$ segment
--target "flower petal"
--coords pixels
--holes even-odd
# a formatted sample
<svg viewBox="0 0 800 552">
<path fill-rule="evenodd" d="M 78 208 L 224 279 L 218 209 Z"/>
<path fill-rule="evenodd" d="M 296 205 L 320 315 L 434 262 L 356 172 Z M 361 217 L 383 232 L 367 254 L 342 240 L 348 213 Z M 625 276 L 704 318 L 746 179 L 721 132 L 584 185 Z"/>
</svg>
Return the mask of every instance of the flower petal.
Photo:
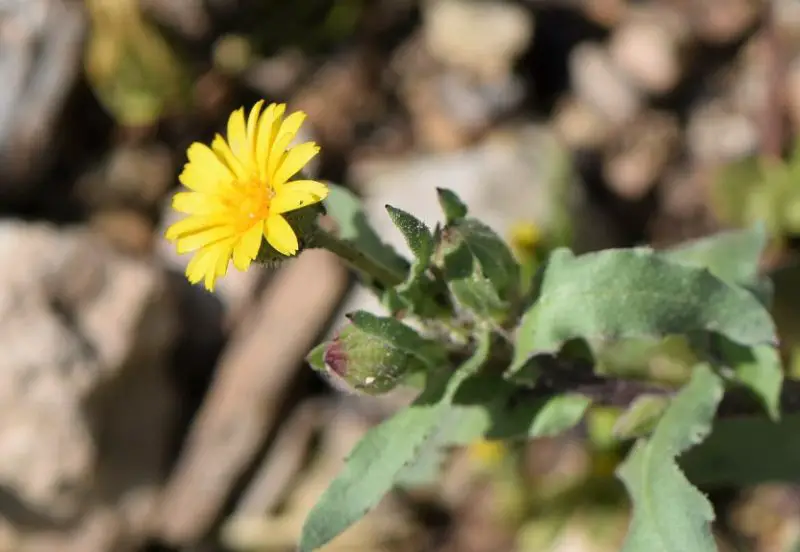
<svg viewBox="0 0 800 552">
<path fill-rule="evenodd" d="M 222 225 L 219 217 L 203 215 L 201 216 L 190 216 L 176 222 L 169 227 L 165 233 L 165 239 L 172 241 L 190 234 L 198 233 L 213 227 Z"/>
<path fill-rule="evenodd" d="M 229 226 L 215 226 L 215 227 L 196 233 L 178 238 L 176 242 L 176 249 L 179 255 L 198 249 L 215 245 L 219 242 L 235 236 L 234 230 Z"/>
<path fill-rule="evenodd" d="M 277 190 L 283 183 L 275 180 L 275 176 L 277 169 L 283 161 L 286 155 L 287 150 L 291 142 L 294 138 L 294 134 L 289 133 L 278 136 L 273 145 L 267 161 L 266 174 L 266 178 L 270 185 Z"/>
<path fill-rule="evenodd" d="M 172 208 L 178 212 L 201 215 L 206 214 L 219 213 L 224 207 L 217 201 L 213 195 L 196 192 L 178 192 L 173 195 L 172 202 Z"/>
<path fill-rule="evenodd" d="M 286 182 L 305 167 L 319 152 L 320 148 L 313 142 L 307 142 L 289 149 L 273 177 L 271 181 L 272 185 L 277 187 Z"/>
<path fill-rule="evenodd" d="M 259 168 L 262 178 L 266 178 L 266 171 L 267 161 L 278 131 L 280 127 L 282 117 L 286 109 L 286 104 L 271 104 L 261 116 L 256 144 L 256 163 Z"/>
<path fill-rule="evenodd" d="M 288 190 L 297 191 L 301 190 L 305 192 L 318 197 L 317 201 L 320 201 L 324 199 L 328 196 L 329 190 L 328 186 L 324 183 L 313 180 L 297 180 L 288 182 L 284 185 L 283 190 Z"/>
<path fill-rule="evenodd" d="M 264 222 L 260 222 L 256 224 L 242 236 L 233 248 L 233 258 L 234 264 L 238 270 L 242 271 L 246 270 L 257 255 L 263 239 Z"/>
<path fill-rule="evenodd" d="M 277 214 L 285 213 L 291 211 L 319 202 L 327 195 L 327 187 L 320 183 L 313 181 L 297 181 L 306 183 L 299 186 L 293 186 L 294 182 L 288 184 L 282 189 L 278 193 L 272 200 L 270 207 L 270 213 Z"/>
<path fill-rule="evenodd" d="M 213 191 L 219 182 L 233 179 L 233 174 L 209 147 L 200 143 L 192 143 L 186 152 L 189 160 L 179 178 L 182 184 L 188 188 L 197 191 Z"/>
<path fill-rule="evenodd" d="M 204 249 L 197 252 L 192 258 L 188 264 L 185 272 L 188 280 L 193 284 L 195 284 L 203 280 L 208 270 L 213 267 L 215 258 L 213 254 L 214 249 Z"/>
<path fill-rule="evenodd" d="M 297 237 L 294 231 L 287 221 L 281 215 L 273 215 L 267 219 L 265 227 L 265 236 L 269 244 L 280 253 L 287 256 L 293 255 L 297 252 L 299 245 Z"/>
<path fill-rule="evenodd" d="M 230 115 L 227 125 L 227 141 L 233 154 L 244 164 L 247 158 L 247 139 L 244 112 L 244 108 L 239 108 Z"/>
<path fill-rule="evenodd" d="M 235 156 L 227 143 L 221 135 L 217 134 L 212 143 L 212 150 L 220 160 L 233 174 L 237 178 L 241 180 L 246 180 L 247 174 L 243 165 L 239 159 Z"/>
<path fill-rule="evenodd" d="M 248 116 L 246 132 L 247 137 L 249 154 L 253 160 L 255 160 L 258 125 L 262 108 L 263 108 L 264 100 L 260 100 L 255 103 Z"/>
</svg>

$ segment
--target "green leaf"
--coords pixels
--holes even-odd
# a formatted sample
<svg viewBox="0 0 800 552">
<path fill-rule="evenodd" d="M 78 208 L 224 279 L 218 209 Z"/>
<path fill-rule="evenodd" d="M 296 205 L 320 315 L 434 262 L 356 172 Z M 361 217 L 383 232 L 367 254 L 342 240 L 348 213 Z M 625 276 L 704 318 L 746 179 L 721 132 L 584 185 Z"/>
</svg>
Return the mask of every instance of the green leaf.
<svg viewBox="0 0 800 552">
<path fill-rule="evenodd" d="M 480 318 L 491 319 L 498 319 L 508 310 L 508 304 L 499 297 L 497 291 L 491 281 L 484 276 L 475 258 L 464 243 L 461 243 L 445 253 L 444 260 L 444 276 L 451 293 L 459 305 L 475 314 Z"/>
<path fill-rule="evenodd" d="M 687 266 L 669 261 L 660 255 L 646 249 L 612 249 L 576 257 L 568 249 L 559 249 L 552 254 L 541 275 L 537 300 L 524 315 L 519 326 L 514 360 L 507 375 L 516 377 L 535 355 L 557 353 L 566 342 L 576 339 L 584 339 L 596 355 L 606 344 L 625 339 L 652 338 L 714 332 L 740 344 L 750 346 L 776 343 L 775 328 L 769 313 L 753 295 L 743 289 L 732 286 L 714 276 L 706 269 Z"/>
<path fill-rule="evenodd" d="M 452 310 L 444 283 L 430 276 L 427 272 L 432 260 L 439 231 L 437 225 L 437 236 L 432 235 L 429 228 L 422 222 L 407 212 L 387 205 L 386 209 L 394 223 L 403 234 L 406 241 L 414 256 L 414 261 L 404 282 L 392 289 L 387 290 L 381 302 L 392 313 L 402 312 L 422 318 L 435 318 Z"/>
<path fill-rule="evenodd" d="M 412 215 L 400 209 L 394 207 L 390 205 L 384 206 L 396 227 L 400 230 L 416 259 L 411 272 L 418 274 L 427 269 L 429 263 L 434 250 L 434 244 L 433 237 L 429 228 L 421 221 Z"/>
<path fill-rule="evenodd" d="M 733 285 L 739 285 L 751 290 L 760 298 L 763 304 L 769 305 L 772 294 L 772 285 L 769 279 L 759 277 L 759 261 L 767 242 L 768 237 L 764 224 L 756 224 L 751 229 L 726 232 L 694 242 L 665 254 L 669 259 L 690 266 L 705 267 L 721 279 Z M 769 346 L 745 347 L 720 339 L 716 348 L 720 350 L 722 358 L 733 370 L 735 379 L 759 397 L 770 417 L 777 420 L 779 416 L 779 397 L 783 382 L 783 370 L 777 349 Z"/>
<path fill-rule="evenodd" d="M 337 227 L 336 232 L 338 238 L 355 246 L 364 254 L 375 262 L 395 271 L 405 271 L 408 267 L 407 261 L 390 246 L 382 241 L 369 223 L 359 198 L 347 188 L 328 182 L 329 194 L 324 202 L 327 213 L 334 221 Z"/>
<path fill-rule="evenodd" d="M 529 437 L 555 436 L 575 426 L 582 419 L 591 403 L 591 399 L 579 394 L 572 393 L 551 397 L 538 412 L 532 423 L 528 432 Z"/>
<path fill-rule="evenodd" d="M 757 396 L 771 419 L 777 421 L 780 417 L 780 397 L 784 379 L 784 371 L 778 349 L 770 346 L 745 347 L 720 339 L 719 349 L 722 357 L 727 365 L 733 369 L 735 380 L 747 388 Z"/>
<path fill-rule="evenodd" d="M 651 432 L 669 404 L 668 397 L 660 395 L 642 395 L 637 397 L 627 410 L 618 418 L 613 428 L 613 433 L 616 438 L 623 440 L 646 436 Z"/>
<path fill-rule="evenodd" d="M 344 327 L 332 342 L 325 349 L 323 361 L 325 368 L 355 389 L 370 394 L 381 394 L 390 391 L 411 374 L 436 370 L 446 362 L 446 350 L 436 342 L 425 339 L 414 330 L 396 319 L 388 317 L 380 317 L 364 311 L 357 311 L 346 316 L 352 323 Z"/>
<path fill-rule="evenodd" d="M 519 266 L 508 246 L 490 227 L 475 219 L 467 218 L 458 221 L 446 227 L 443 232 L 443 242 L 445 253 L 464 245 L 477 262 L 483 276 L 490 281 L 501 299 L 508 299 L 515 290 L 519 282 Z"/>
<path fill-rule="evenodd" d="M 712 274 L 725 281 L 747 287 L 757 282 L 760 258 L 767 244 L 768 235 L 763 224 L 757 224 L 748 229 L 723 232 L 715 235 L 690 242 L 661 253 L 668 259 L 685 265 L 708 269 Z"/>
<path fill-rule="evenodd" d="M 437 196 L 447 224 L 451 224 L 460 220 L 467 216 L 468 211 L 467 207 L 453 191 L 443 188 L 436 188 Z"/>
<path fill-rule="evenodd" d="M 783 482 L 800 483 L 800 439 L 796 439 L 800 433 L 800 414 L 784 415 L 779 423 L 761 417 L 735 417 L 718 419 L 710 436 L 700 445 L 690 450 L 680 458 L 680 464 L 691 481 L 707 487 L 734 486 L 738 488 L 766 483 Z"/>
<path fill-rule="evenodd" d="M 458 368 L 454 374 L 443 382 L 439 380 L 428 387 L 413 404 L 368 432 L 356 446 L 348 458 L 342 471 L 323 494 L 306 519 L 302 532 L 300 546 L 301 552 L 310 552 L 325 545 L 344 531 L 376 505 L 398 480 L 406 466 L 413 462 L 432 435 L 436 434 L 442 415 L 447 409 L 456 391 L 464 380 L 477 372 L 489 358 L 490 339 L 488 334 L 483 334 L 474 355 Z"/>
<path fill-rule="evenodd" d="M 633 518 L 621 552 L 715 552 L 716 548 L 710 525 L 714 518 L 713 508 L 704 495 L 691 485 L 675 463 L 675 457 L 702 440 L 711 430 L 711 425 L 724 391 L 722 380 L 707 365 L 697 365 L 691 380 L 672 402 L 658 423 L 651 437 L 638 442 L 619 469 L 617 473 L 631 496 L 633 503 Z"/>
<path fill-rule="evenodd" d="M 324 342 L 318 345 L 311 350 L 306 357 L 306 360 L 313 369 L 318 372 L 324 372 L 326 371 L 324 359 L 325 352 L 329 344 L 330 343 Z"/>
</svg>

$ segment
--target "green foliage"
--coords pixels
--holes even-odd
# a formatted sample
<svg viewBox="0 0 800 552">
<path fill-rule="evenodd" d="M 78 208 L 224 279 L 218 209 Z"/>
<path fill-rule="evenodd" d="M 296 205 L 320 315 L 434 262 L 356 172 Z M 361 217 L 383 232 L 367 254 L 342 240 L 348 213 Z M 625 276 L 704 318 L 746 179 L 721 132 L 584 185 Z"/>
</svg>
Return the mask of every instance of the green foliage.
<svg viewBox="0 0 800 552">
<path fill-rule="evenodd" d="M 558 435 L 588 419 L 589 433 L 603 433 L 604 450 L 612 450 L 623 440 L 637 440 L 618 473 L 632 499 L 634 514 L 624 552 L 703 552 L 715 550 L 709 523 L 715 518 L 711 505 L 690 481 L 715 481 L 713 466 L 722 456 L 734 455 L 735 427 L 775 438 L 797 421 L 786 417 L 777 425 L 783 378 L 775 326 L 769 311 L 773 286 L 757 269 L 768 235 L 762 226 L 705 238 L 665 252 L 642 248 L 608 250 L 577 256 L 565 248 L 555 249 L 543 262 L 532 283 L 521 280 L 523 273 L 505 242 L 489 227 L 468 215 L 467 208 L 452 191 L 437 189 L 443 220 L 433 231 L 411 214 L 387 205 L 387 212 L 408 243 L 414 258 L 407 262 L 373 235 L 353 195 L 335 187 L 328 201 L 328 212 L 339 225 L 335 251 L 359 270 L 393 315 L 388 318 L 360 311 L 349 316 L 351 322 L 333 340 L 314 349 L 307 358 L 315 369 L 338 374 L 349 386 L 370 393 L 383 393 L 414 378 L 422 389 L 414 402 L 368 432 L 308 517 L 303 530 L 301 549 L 308 552 L 328 543 L 376 505 L 392 488 L 433 482 L 450 449 L 482 440 L 527 440 Z M 745 421 L 754 426 L 732 426 L 724 419 L 706 444 L 700 444 L 714 426 L 714 417 L 726 388 L 747 388 L 763 405 L 768 416 L 751 411 Z M 628 401 L 622 410 L 603 407 L 616 398 L 615 386 L 629 384 L 624 377 L 649 378 L 649 371 L 640 369 L 656 355 L 667 357 L 677 368 L 667 387 L 659 380 Z M 774 460 L 762 475 L 797 476 L 789 461 Z M 743 480 L 749 462 L 731 461 L 722 472 L 731 481 Z M 688 450 L 683 460 L 690 480 L 678 469 L 677 458 Z M 796 461 L 798 453 L 785 443 L 786 456 Z"/>
<path fill-rule="evenodd" d="M 675 463 L 675 457 L 690 447 L 699 443 L 710 431 L 717 406 L 723 395 L 722 380 L 707 365 L 698 365 L 695 369 L 691 381 L 669 406 L 649 439 L 643 439 L 638 442 L 618 472 L 633 500 L 633 517 L 627 538 L 622 548 L 622 552 L 710 552 L 716 550 L 710 526 L 714 513 L 711 505 L 703 494 L 690 484 Z"/>
<path fill-rule="evenodd" d="M 457 222 L 466 217 L 468 210 L 466 206 L 455 193 L 450 190 L 443 188 L 437 188 L 437 196 L 447 224 L 452 224 Z"/>
<path fill-rule="evenodd" d="M 442 418 L 460 385 L 465 379 L 479 370 L 489 360 L 490 346 L 489 336 L 485 333 L 474 355 L 453 372 L 442 377 L 432 378 L 432 382 L 414 403 L 368 433 L 350 454 L 342 472 L 325 492 L 310 514 L 304 527 L 300 545 L 302 551 L 314 550 L 330 541 L 356 521 L 377 503 L 403 473 L 404 467 L 413 460 L 428 439 L 435 435 Z"/>
<path fill-rule="evenodd" d="M 712 196 L 712 205 L 718 217 L 727 223 L 738 226 L 747 226 L 756 223 L 764 224 L 770 235 L 778 238 L 795 235 L 800 232 L 800 191 L 796 185 L 800 176 L 800 142 L 798 142 L 786 161 L 757 156 L 742 159 L 722 168 L 714 184 Z"/>
<path fill-rule="evenodd" d="M 508 374 L 513 376 L 528 367 L 523 376 L 529 381 L 537 376 L 529 361 L 537 355 L 558 353 L 564 344 L 573 339 L 584 339 L 593 351 L 600 351 L 607 343 L 624 339 L 661 338 L 677 334 L 693 334 L 714 332 L 742 345 L 770 344 L 776 342 L 775 329 L 769 314 L 760 302 L 744 289 L 729 285 L 705 269 L 671 262 L 666 257 L 646 249 L 608 250 L 576 257 L 568 249 L 559 249 L 552 254 L 542 273 L 537 300 L 522 318 L 518 331 L 514 360 Z"/>
<path fill-rule="evenodd" d="M 324 350 L 323 359 L 324 368 L 343 380 L 356 390 L 370 394 L 382 394 L 392 390 L 406 377 L 413 373 L 432 373 L 445 363 L 446 351 L 437 342 L 425 339 L 410 327 L 393 318 L 376 316 L 368 312 L 358 311 L 347 316 L 350 322 Z M 319 358 L 314 361 L 319 364 Z"/>
</svg>

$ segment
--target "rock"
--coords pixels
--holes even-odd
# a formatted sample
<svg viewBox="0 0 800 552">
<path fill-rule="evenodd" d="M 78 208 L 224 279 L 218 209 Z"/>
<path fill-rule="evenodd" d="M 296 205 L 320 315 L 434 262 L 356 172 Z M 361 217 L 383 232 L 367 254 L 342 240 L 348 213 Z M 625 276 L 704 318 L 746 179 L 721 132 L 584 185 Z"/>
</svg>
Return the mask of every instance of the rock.
<svg viewBox="0 0 800 552">
<path fill-rule="evenodd" d="M 702 40 L 717 44 L 729 44 L 744 36 L 746 32 L 754 26 L 764 11 L 765 0 L 697 0 L 689 4 L 687 19 L 692 24 L 694 33 Z"/>
<path fill-rule="evenodd" d="M 205 37 L 211 26 L 209 14 L 206 12 L 203 0 L 182 0 L 178 2 L 171 0 L 138 0 L 144 13 L 164 25 L 176 30 L 184 37 L 191 40 L 197 40 Z"/>
<path fill-rule="evenodd" d="M 605 48 L 601 44 L 585 42 L 577 46 L 572 52 L 569 59 L 569 70 L 574 93 L 579 99 L 596 109 L 613 124 L 620 125 L 632 119 L 641 108 L 643 101 L 641 94 L 633 85 L 631 81 L 614 62 Z"/>
<path fill-rule="evenodd" d="M 0 466 L 0 514 L 6 523 L 0 528 L 1 540 L 16 540 L 15 551 L 120 552 L 135 550 L 147 533 L 147 520 L 162 473 L 171 430 L 173 398 L 163 370 L 174 333 L 174 313 L 163 275 L 151 265 L 119 256 L 85 231 L 8 221 L 0 223 L 0 348 L 4 352 L 0 359 L 0 454 L 5 459 Z"/>
<path fill-rule="evenodd" d="M 363 126 L 372 124 L 384 111 L 384 98 L 379 92 L 380 76 L 383 68 L 373 52 L 358 49 L 346 51 L 327 60 L 291 99 L 288 106 L 292 110 L 302 110 L 308 114 L 308 121 L 303 129 L 314 133 L 323 150 L 325 156 L 347 155 L 359 138 L 359 132 Z"/>
<path fill-rule="evenodd" d="M 67 98 L 81 70 L 82 43 L 86 27 L 86 23 L 80 3 L 64 0 L 11 0 L 0 3 L 0 79 L 4 83 L 0 90 L 0 197 L 14 200 L 25 193 L 27 185 L 51 166 L 56 157 L 53 152 L 55 124 L 61 114 Z"/>
<path fill-rule="evenodd" d="M 566 146 L 572 150 L 592 150 L 600 147 L 612 134 L 609 121 L 603 117 L 601 113 L 590 105 L 572 96 L 568 96 L 557 105 L 552 121 L 554 131 Z"/>
<path fill-rule="evenodd" d="M 131 209 L 106 209 L 93 214 L 90 221 L 90 225 L 105 237 L 112 246 L 120 252 L 132 255 L 145 255 L 152 251 L 154 240 L 152 223 L 140 213 Z"/>
<path fill-rule="evenodd" d="M 401 97 L 411 117 L 412 130 L 417 146 L 434 151 L 451 151 L 465 146 L 474 140 L 502 116 L 518 107 L 525 98 L 525 90 L 520 78 L 509 73 L 502 74 L 491 80 L 481 79 L 470 73 L 449 67 L 435 59 L 422 39 L 414 37 L 399 49 L 392 61 L 391 70 Z"/>
<path fill-rule="evenodd" d="M 616 65 L 639 87 L 648 93 L 663 94 L 672 90 L 677 84 L 684 72 L 683 59 L 684 47 L 689 37 L 688 26 L 679 12 L 661 6 L 646 6 L 633 12 L 612 34 L 609 44 L 610 55 Z"/>
<path fill-rule="evenodd" d="M 514 62 L 532 41 L 534 24 L 531 12 L 523 7 L 509 2 L 462 0 L 429 0 L 423 7 L 423 30 L 426 44 L 433 56 L 447 65 L 490 80 L 509 73 Z"/>
<path fill-rule="evenodd" d="M 144 146 L 122 145 L 112 150 L 107 158 L 92 171 L 82 176 L 76 184 L 76 195 L 90 208 L 131 206 L 150 210 L 160 202 L 173 182 L 175 170 L 170 151 L 162 145 L 148 145 Z"/>
<path fill-rule="evenodd" d="M 708 102 L 697 107 L 691 112 L 686 132 L 688 149 L 693 159 L 702 164 L 714 164 L 723 163 L 742 158 L 755 153 L 760 143 L 760 135 L 756 124 L 750 117 L 733 109 L 722 100 Z"/>
<path fill-rule="evenodd" d="M 679 145 L 680 131 L 677 120 L 669 113 L 650 111 L 642 114 L 630 124 L 622 128 L 619 134 L 606 149 L 603 167 L 603 173 L 610 186 L 619 196 L 629 200 L 637 200 L 643 198 L 653 187 L 676 152 Z"/>
</svg>

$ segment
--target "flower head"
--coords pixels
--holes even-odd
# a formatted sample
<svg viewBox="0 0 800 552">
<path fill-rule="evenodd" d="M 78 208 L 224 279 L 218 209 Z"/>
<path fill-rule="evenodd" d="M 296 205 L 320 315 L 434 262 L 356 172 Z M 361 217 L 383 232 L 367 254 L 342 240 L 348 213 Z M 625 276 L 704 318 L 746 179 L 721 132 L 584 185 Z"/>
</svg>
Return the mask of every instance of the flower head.
<svg viewBox="0 0 800 552">
<path fill-rule="evenodd" d="M 216 280 L 226 274 L 230 260 L 239 271 L 245 271 L 257 257 L 264 241 L 279 254 L 285 256 L 295 255 L 300 247 L 297 234 L 284 215 L 321 201 L 328 195 L 326 184 L 311 180 L 292 180 L 320 150 L 312 141 L 289 147 L 306 116 L 303 112 L 295 112 L 284 118 L 286 106 L 282 104 L 271 104 L 262 111 L 263 100 L 252 108 L 246 120 L 243 107 L 232 113 L 227 123 L 227 140 L 217 134 L 210 147 L 195 142 L 188 148 L 188 161 L 179 177 L 182 184 L 189 190 L 176 193 L 172 203 L 173 209 L 189 215 L 166 229 L 166 238 L 175 242 L 179 254 L 194 252 L 185 274 L 193 284 L 203 280 L 207 290 L 213 290 Z"/>
</svg>

